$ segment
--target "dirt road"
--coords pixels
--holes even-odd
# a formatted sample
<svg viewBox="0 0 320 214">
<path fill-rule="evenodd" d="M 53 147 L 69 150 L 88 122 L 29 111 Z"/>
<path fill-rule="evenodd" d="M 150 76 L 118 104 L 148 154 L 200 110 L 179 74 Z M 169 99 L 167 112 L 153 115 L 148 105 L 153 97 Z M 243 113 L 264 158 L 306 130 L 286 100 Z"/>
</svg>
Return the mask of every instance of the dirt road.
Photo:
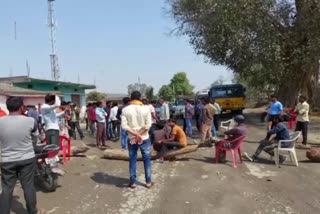
<svg viewBox="0 0 320 214">
<path fill-rule="evenodd" d="M 141 186 L 133 190 L 124 187 L 128 182 L 128 162 L 122 161 L 105 160 L 100 158 L 103 153 L 95 148 L 91 148 L 85 157 L 75 157 L 63 167 L 67 174 L 59 180 L 60 186 L 55 193 L 46 193 L 38 192 L 38 204 L 50 213 L 69 214 L 100 214 L 104 213 L 137 214 L 141 213 L 148 214 L 169 214 L 174 213 L 178 214 L 217 213 L 231 214 L 236 213 L 250 214 L 291 213 L 311 214 L 320 213 L 320 168 L 319 164 L 308 162 L 305 156 L 305 151 L 297 149 L 300 166 L 296 167 L 287 162 L 278 169 L 268 156 L 260 163 L 245 162 L 235 169 L 231 165 L 230 161 L 226 164 L 215 164 L 213 150 L 208 148 L 198 150 L 197 152 L 180 157 L 177 161 L 161 164 L 153 163 L 153 179 L 156 184 L 153 188 L 149 190 Z M 252 154 L 257 146 L 257 141 L 265 137 L 265 124 L 261 124 L 257 115 L 251 112 L 246 115 L 249 129 L 249 136 L 242 150 Z M 12 212 L 19 214 L 25 214 L 23 196 L 19 184 L 14 192 L 15 197 Z M 311 138 L 313 145 L 317 146 L 316 141 L 320 142 L 319 129 L 319 121 L 311 124 Z M 144 183 L 143 165 L 139 162 L 139 181 Z M 85 142 L 89 145 L 95 142 L 93 138 L 87 138 Z M 120 147 L 119 143 L 108 142 L 112 147 Z M 231 160 L 229 155 L 227 160 Z"/>
</svg>

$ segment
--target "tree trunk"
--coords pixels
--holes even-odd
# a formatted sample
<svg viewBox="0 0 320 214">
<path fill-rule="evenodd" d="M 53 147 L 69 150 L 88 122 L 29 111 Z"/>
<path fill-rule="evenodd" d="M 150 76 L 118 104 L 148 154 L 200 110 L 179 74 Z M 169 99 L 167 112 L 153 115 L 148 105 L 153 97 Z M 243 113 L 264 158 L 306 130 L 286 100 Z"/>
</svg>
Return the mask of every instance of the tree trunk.
<svg viewBox="0 0 320 214">
<path fill-rule="evenodd" d="M 129 158 L 128 151 L 124 150 L 116 149 L 108 149 L 103 152 L 103 158 L 108 159 L 118 160 L 122 160 L 129 161 Z M 165 153 L 164 156 L 165 159 L 170 159 L 177 156 L 197 151 L 198 145 L 190 145 L 192 146 L 187 146 L 183 148 L 175 150 L 170 150 Z M 158 154 L 156 151 L 152 151 L 151 156 L 152 160 L 158 158 Z M 138 155 L 138 160 L 141 161 L 142 159 L 142 157 L 140 153 Z"/>
</svg>

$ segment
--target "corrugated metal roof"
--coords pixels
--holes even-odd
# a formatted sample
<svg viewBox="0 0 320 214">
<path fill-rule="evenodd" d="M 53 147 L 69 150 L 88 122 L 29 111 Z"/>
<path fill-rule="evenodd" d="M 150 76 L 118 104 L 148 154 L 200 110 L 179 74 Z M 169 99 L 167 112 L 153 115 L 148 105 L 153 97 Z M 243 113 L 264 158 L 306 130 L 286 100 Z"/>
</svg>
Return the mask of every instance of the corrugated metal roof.
<svg viewBox="0 0 320 214">
<path fill-rule="evenodd" d="M 61 81 L 57 81 L 42 79 L 33 78 L 26 76 L 18 76 L 14 77 L 4 77 L 0 78 L 0 82 L 9 83 L 16 83 L 33 82 L 50 83 L 58 85 L 67 85 L 80 88 L 87 89 L 94 89 L 97 87 L 94 85 L 85 84 L 66 82 Z"/>
<path fill-rule="evenodd" d="M 58 92 L 54 92 L 38 91 L 16 87 L 11 84 L 4 83 L 0 83 L 0 94 L 1 94 L 9 96 L 35 96 L 39 97 L 40 96 L 42 97 L 49 93 L 60 94 L 62 93 Z"/>
</svg>

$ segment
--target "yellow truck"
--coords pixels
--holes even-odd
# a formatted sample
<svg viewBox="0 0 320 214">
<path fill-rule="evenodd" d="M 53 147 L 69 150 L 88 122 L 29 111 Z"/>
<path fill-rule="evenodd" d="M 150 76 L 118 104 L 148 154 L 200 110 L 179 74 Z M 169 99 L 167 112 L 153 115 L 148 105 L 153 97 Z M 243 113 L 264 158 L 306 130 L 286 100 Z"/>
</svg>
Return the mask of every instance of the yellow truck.
<svg viewBox="0 0 320 214">
<path fill-rule="evenodd" d="M 220 105 L 221 109 L 221 113 L 225 112 L 237 114 L 241 114 L 245 107 L 245 92 L 246 90 L 244 86 L 240 84 L 229 84 L 227 85 L 220 85 L 214 86 L 210 89 L 209 94 L 210 98 L 215 99 L 216 102 Z"/>
</svg>

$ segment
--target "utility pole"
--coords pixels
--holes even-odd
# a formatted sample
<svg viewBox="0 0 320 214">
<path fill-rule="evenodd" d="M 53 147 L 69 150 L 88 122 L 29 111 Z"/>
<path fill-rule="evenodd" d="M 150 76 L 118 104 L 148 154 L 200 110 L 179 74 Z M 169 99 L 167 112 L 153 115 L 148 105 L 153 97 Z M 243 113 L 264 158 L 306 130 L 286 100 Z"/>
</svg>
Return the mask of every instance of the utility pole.
<svg viewBox="0 0 320 214">
<path fill-rule="evenodd" d="M 51 71 L 52 79 L 56 81 L 58 81 L 60 78 L 60 71 L 58 61 L 58 57 L 56 53 L 56 41 L 55 37 L 56 31 L 56 26 L 57 28 L 56 21 L 54 15 L 54 1 L 56 0 L 48 0 L 48 25 L 50 29 L 50 33 L 51 49 L 50 59 L 51 63 Z"/>
<path fill-rule="evenodd" d="M 27 59 L 26 61 L 26 66 L 27 72 L 27 76 L 30 77 L 30 67 Z"/>
</svg>

